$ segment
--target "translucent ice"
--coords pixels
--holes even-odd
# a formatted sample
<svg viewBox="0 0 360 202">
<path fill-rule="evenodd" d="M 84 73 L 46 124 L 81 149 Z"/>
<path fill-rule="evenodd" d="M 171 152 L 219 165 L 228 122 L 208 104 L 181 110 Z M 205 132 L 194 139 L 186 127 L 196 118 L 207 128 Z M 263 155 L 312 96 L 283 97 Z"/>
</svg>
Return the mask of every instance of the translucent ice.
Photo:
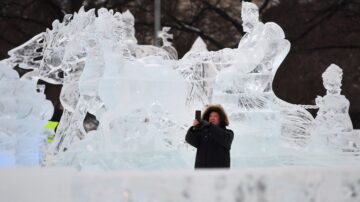
<svg viewBox="0 0 360 202">
<path fill-rule="evenodd" d="M 42 90 L 43 90 L 43 86 L 36 86 L 37 81 L 27 80 L 26 78 L 20 79 L 16 71 L 4 61 L 0 61 L 0 91 L 1 95 L 0 100 L 0 166 L 27 165 L 40 165 L 41 162 L 45 154 L 45 142 L 47 138 L 44 132 L 44 127 L 47 121 L 51 118 L 53 111 L 53 107 L 50 101 L 46 100 Z"/>
</svg>

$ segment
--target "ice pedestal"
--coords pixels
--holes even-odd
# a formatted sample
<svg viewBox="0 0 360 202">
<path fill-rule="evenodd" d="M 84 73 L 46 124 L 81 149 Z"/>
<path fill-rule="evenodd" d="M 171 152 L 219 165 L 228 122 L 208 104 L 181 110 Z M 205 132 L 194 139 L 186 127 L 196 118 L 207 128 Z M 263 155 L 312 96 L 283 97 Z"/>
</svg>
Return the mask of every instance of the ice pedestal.
<svg viewBox="0 0 360 202">
<path fill-rule="evenodd" d="M 186 171 L 148 172 L 130 172 L 126 171 L 98 172 L 77 172 L 72 169 L 57 168 L 35 169 L 15 168 L 17 169 L 0 170 L 0 177 L 2 181 L 0 185 L 1 200 L 14 202 L 33 201 L 60 201 L 64 202 L 73 201 L 85 201 L 89 202 L 106 201 L 123 201 L 162 202 L 177 201 L 200 202 L 205 201 L 214 202 L 218 201 L 235 202 L 241 201 L 252 202 L 264 201 L 273 202 L 358 202 L 360 198 L 360 179 L 359 166 L 351 167 L 329 167 L 325 168 L 305 167 L 282 167 L 263 169 L 256 168 L 237 170 L 212 170 Z"/>
</svg>

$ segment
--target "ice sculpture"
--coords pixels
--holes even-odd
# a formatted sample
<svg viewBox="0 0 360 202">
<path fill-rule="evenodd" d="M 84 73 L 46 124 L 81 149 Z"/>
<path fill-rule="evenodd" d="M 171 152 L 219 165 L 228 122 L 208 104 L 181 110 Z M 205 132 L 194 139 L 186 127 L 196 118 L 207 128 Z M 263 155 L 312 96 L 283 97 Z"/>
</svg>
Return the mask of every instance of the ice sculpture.
<svg viewBox="0 0 360 202">
<path fill-rule="evenodd" d="M 33 74 L 38 73 L 40 78 L 50 83 L 63 84 L 60 99 L 64 108 L 64 112 L 58 128 L 56 136 L 50 150 L 53 153 L 64 150 L 73 142 L 83 139 L 86 135 L 86 131 L 83 127 L 83 121 L 87 113 L 98 115 L 105 111 L 105 107 L 103 103 L 100 99 L 98 89 L 101 76 L 104 70 L 104 65 L 105 55 L 114 51 L 128 59 L 139 57 L 144 57 L 150 55 L 157 55 L 164 58 L 169 58 L 174 57 L 163 49 L 155 47 L 137 45 L 137 41 L 135 37 L 134 22 L 134 18 L 128 10 L 122 14 L 118 12 L 115 13 L 111 10 L 103 9 L 99 9 L 96 17 L 94 9 L 86 11 L 82 8 L 74 16 L 66 15 L 62 23 L 54 21 L 52 30 L 48 30 L 37 37 L 29 41 L 28 44 L 36 44 L 39 52 L 42 52 L 40 65 L 33 67 Z M 28 48 L 23 46 L 9 52 L 13 63 L 19 63 L 24 56 L 23 52 Z M 36 51 L 36 54 L 30 55 L 32 60 L 40 54 Z M 166 44 L 169 49 L 171 45 Z"/>
<path fill-rule="evenodd" d="M 290 48 L 290 44 L 285 38 L 283 30 L 276 23 L 268 23 L 264 24 L 259 21 L 258 7 L 254 3 L 242 2 L 242 12 L 243 28 L 246 33 L 241 40 L 237 49 L 232 50 L 234 56 L 232 65 L 220 71 L 216 78 L 212 102 L 222 103 L 229 113 L 231 125 L 235 132 L 235 136 L 232 148 L 232 155 L 235 159 L 241 156 L 276 156 L 279 145 L 281 145 L 280 139 L 282 126 L 281 121 L 280 107 L 278 104 L 278 99 L 272 90 L 272 81 L 279 66 L 287 54 Z"/>
<path fill-rule="evenodd" d="M 202 38 L 197 39 L 190 50 L 181 59 L 177 59 L 177 52 L 168 40 L 173 37 L 166 26 L 159 35 L 163 40 L 163 46 L 139 45 L 135 37 L 134 18 L 129 11 L 122 13 L 104 9 L 86 11 L 82 8 L 79 12 L 65 17 L 63 22 L 55 21 L 52 29 L 38 35 L 21 46 L 10 51 L 9 63 L 13 66 L 17 64 L 23 68 L 32 69 L 24 78 L 36 80 L 40 78 L 50 83 L 63 84 L 60 100 L 65 109 L 54 141 L 49 148 L 47 165 L 75 165 L 82 169 L 151 169 L 192 167 L 193 149 L 184 143 L 184 134 L 191 121 L 194 109 L 202 109 L 206 104 L 218 102 L 222 104 L 230 116 L 231 128 L 236 132 L 231 153 L 233 167 L 249 165 L 316 164 L 316 159 L 310 155 L 318 150 L 327 151 L 335 144 L 340 152 L 358 152 L 358 131 L 352 131 L 347 113 L 349 104 L 338 94 L 333 96 L 336 85 L 331 82 L 326 83 L 330 95 L 317 99 L 317 106 L 294 105 L 277 98 L 272 89 L 273 78 L 279 66 L 289 51 L 290 46 L 280 26 L 273 22 L 263 23 L 259 21 L 258 9 L 255 4 L 243 2 L 242 12 L 243 26 L 246 33 L 241 40 L 238 47 L 233 49 L 227 48 L 217 51 L 208 51 Z M 351 128 L 349 131 L 341 130 L 334 134 L 325 129 L 329 121 L 328 112 L 335 97 L 343 101 L 338 114 L 348 119 L 341 119 L 343 128 Z M 99 122 L 97 129 L 89 131 L 84 128 L 85 117 L 90 114 Z M 306 108 L 320 108 L 318 116 L 315 121 Z M 319 144 L 325 142 L 324 147 L 320 149 Z M 330 158 L 327 164 L 335 161 Z"/>
<path fill-rule="evenodd" d="M 360 148 L 360 134 L 353 130 L 353 126 L 350 117 L 348 113 L 350 104 L 343 94 L 341 96 L 341 84 L 343 72 L 341 68 L 335 64 L 331 64 L 322 75 L 324 87 L 326 88 L 326 95 L 322 97 L 318 96 L 316 99 L 316 105 L 320 108 L 315 119 L 315 134 L 313 138 L 313 144 L 314 148 L 319 147 L 328 152 L 332 149 L 338 152 L 358 152 Z"/>
<path fill-rule="evenodd" d="M 259 12 L 257 7 L 255 4 L 247 2 L 243 2 L 241 15 L 243 23 L 243 27 L 245 34 L 239 43 L 238 48 L 239 53 L 236 55 L 240 56 L 237 59 L 242 65 L 239 71 L 246 73 L 262 73 L 275 72 L 283 60 L 290 50 L 290 43 L 285 39 L 285 35 L 280 26 L 273 22 L 263 23 L 259 21 Z"/>
<path fill-rule="evenodd" d="M 352 122 L 348 113 L 350 103 L 345 97 L 345 96 L 340 94 L 341 92 L 341 85 L 343 70 L 335 64 L 331 64 L 322 75 L 324 87 L 326 88 L 326 95 L 323 97 L 318 96 L 316 99 L 316 105 L 320 107 L 315 120 L 316 122 L 316 127 L 319 132 L 349 132 L 353 130 Z"/>
<path fill-rule="evenodd" d="M 55 141 L 55 152 L 66 149 L 72 142 L 84 139 L 86 132 L 83 127 L 83 120 L 88 112 L 97 115 L 99 110 L 103 110 L 103 104 L 99 97 L 97 90 L 99 84 L 99 80 L 104 70 L 104 55 L 103 48 L 114 42 L 119 43 L 123 46 L 120 51 L 126 57 L 132 57 L 136 43 L 133 26 L 134 19 L 129 10 L 123 14 L 117 12 L 114 14 L 111 10 L 103 9 L 98 9 L 98 17 L 95 16 L 95 10 L 90 10 L 86 12 L 81 9 L 75 16 L 67 28 L 74 31 L 74 35 L 68 36 L 66 40 L 70 42 L 66 49 L 66 55 L 64 58 L 64 64 L 71 63 L 65 67 L 69 73 L 64 75 L 64 85 L 61 94 L 61 101 L 65 108 L 63 118 L 59 125 L 58 132 Z M 82 26 L 84 29 L 77 29 L 77 26 Z M 104 42 L 99 42 L 101 38 Z"/>
<path fill-rule="evenodd" d="M 51 118 L 53 111 L 53 107 L 50 101 L 46 100 L 44 93 L 43 95 L 44 86 L 36 86 L 37 80 L 29 80 L 25 78 L 20 79 L 16 71 L 4 61 L 0 61 L 0 140 L 0 167 L 5 166 L 24 165 L 39 166 L 45 155 L 46 148 L 45 143 L 47 139 L 44 129 L 47 121 Z"/>
<path fill-rule="evenodd" d="M 120 54 L 114 54 L 109 50 L 104 49 L 106 54 L 103 73 L 98 82 L 98 91 L 94 88 L 92 92 L 98 92 L 99 96 L 107 110 L 102 113 L 96 113 L 100 123 L 98 130 L 90 133 L 84 140 L 67 145 L 67 151 L 58 155 L 54 162 L 49 164 L 64 165 L 76 165 L 81 168 L 94 169 L 130 169 L 181 168 L 187 164 L 181 155 L 181 147 L 182 134 L 185 129 L 175 121 L 182 120 L 181 115 L 185 109 L 185 94 L 186 84 L 180 73 L 174 70 L 166 61 L 162 61 L 157 57 L 146 57 L 139 59 L 134 58 L 130 61 Z M 107 153 L 108 158 L 102 158 L 102 153 Z M 88 80 L 83 80 L 82 86 L 86 84 Z M 100 159 L 95 158 L 99 153 Z M 102 164 L 96 162 L 101 160 Z"/>
<path fill-rule="evenodd" d="M 133 29 L 134 18 L 130 12 L 114 14 L 111 10 L 103 9 L 98 9 L 98 16 L 95 16 L 94 10 L 85 11 L 82 9 L 69 21 L 62 22 L 54 21 L 53 28 L 42 35 L 44 42 L 40 43 L 45 47 L 40 65 L 33 68 L 35 74 L 51 83 L 60 83 L 64 85 L 61 94 L 61 102 L 64 107 L 64 112 L 53 143 L 49 148 L 49 156 L 69 150 L 66 155 L 73 155 L 78 141 L 85 139 L 88 134 L 83 127 L 83 122 L 87 112 L 95 115 L 101 122 L 96 136 L 106 142 L 115 138 L 118 142 L 125 135 L 117 131 L 129 126 L 107 127 L 109 123 L 120 123 L 116 120 L 133 120 L 132 116 L 136 113 L 139 120 L 146 119 L 144 113 L 137 113 L 137 110 L 143 110 L 154 104 L 160 104 L 166 115 L 175 108 L 180 116 L 167 115 L 161 116 L 149 123 L 155 124 L 160 122 L 164 128 L 157 127 L 148 134 L 153 135 L 155 129 L 160 133 L 166 133 L 171 136 L 178 134 L 177 138 L 153 139 L 164 145 L 172 144 L 171 149 L 173 152 L 180 142 L 184 127 L 168 119 L 179 119 L 184 112 L 182 101 L 185 99 L 185 81 L 178 72 L 174 69 L 172 61 L 161 61 L 165 59 L 175 59 L 176 52 L 168 50 L 175 50 L 170 44 L 165 42 L 162 48 L 151 46 L 137 45 Z M 109 144 L 105 144 L 96 152 L 112 151 L 116 157 L 119 151 L 126 153 L 124 146 L 120 147 L 124 150 L 108 149 Z M 22 56 L 24 47 L 18 47 L 22 51 L 17 51 L 11 58 Z M 123 161 L 122 168 L 133 168 L 136 164 L 127 164 Z M 132 146 L 131 150 L 140 149 L 141 145 Z M 50 157 L 47 163 L 54 164 L 51 160 L 55 157 Z M 80 153 L 75 155 L 72 159 L 81 157 Z M 66 163 L 55 158 L 54 162 Z M 139 132 L 136 126 L 131 132 Z M 147 128 L 148 123 L 142 127 L 146 132 Z M 121 145 L 132 145 L 125 141 Z M 170 103 L 168 95 L 174 98 Z M 139 72 L 143 73 L 144 77 L 139 77 Z M 83 166 L 91 166 L 88 161 Z M 140 142 L 138 135 L 134 140 Z M 168 150 L 162 154 L 171 153 Z M 144 161 L 144 158 L 139 158 L 139 161 Z M 168 34 L 164 39 L 170 38 Z M 33 40 L 27 43 L 33 44 Z M 82 141 L 85 145 L 88 141 Z M 148 95 L 146 100 L 144 94 Z M 169 30 L 164 30 L 164 34 Z M 177 128 L 176 132 L 172 128 Z M 58 155 L 60 160 L 62 155 Z M 167 52 L 164 47 L 168 48 Z"/>
</svg>

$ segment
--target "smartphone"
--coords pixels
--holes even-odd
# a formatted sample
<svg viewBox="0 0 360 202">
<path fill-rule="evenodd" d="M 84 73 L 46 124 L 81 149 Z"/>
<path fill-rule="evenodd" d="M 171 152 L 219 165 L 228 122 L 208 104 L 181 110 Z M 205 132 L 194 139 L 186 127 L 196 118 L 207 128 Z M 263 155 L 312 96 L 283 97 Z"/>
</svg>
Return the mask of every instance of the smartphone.
<svg viewBox="0 0 360 202">
<path fill-rule="evenodd" d="M 195 113 L 195 119 L 199 121 L 201 121 L 201 111 L 200 110 L 196 110 Z"/>
</svg>

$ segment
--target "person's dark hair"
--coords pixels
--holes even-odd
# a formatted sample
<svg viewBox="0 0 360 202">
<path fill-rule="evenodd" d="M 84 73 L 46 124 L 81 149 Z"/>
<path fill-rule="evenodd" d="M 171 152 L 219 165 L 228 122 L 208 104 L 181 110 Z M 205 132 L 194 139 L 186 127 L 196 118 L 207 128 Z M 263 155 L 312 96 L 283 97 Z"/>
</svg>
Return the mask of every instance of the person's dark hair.
<svg viewBox="0 0 360 202">
<path fill-rule="evenodd" d="M 218 104 L 211 104 L 213 105 L 208 105 L 204 111 L 203 116 L 202 114 L 202 119 L 208 121 L 209 121 L 209 119 L 211 112 L 215 112 L 219 114 L 220 120 L 220 126 L 223 127 L 227 126 L 229 125 L 229 121 L 226 113 L 222 106 Z"/>
</svg>

